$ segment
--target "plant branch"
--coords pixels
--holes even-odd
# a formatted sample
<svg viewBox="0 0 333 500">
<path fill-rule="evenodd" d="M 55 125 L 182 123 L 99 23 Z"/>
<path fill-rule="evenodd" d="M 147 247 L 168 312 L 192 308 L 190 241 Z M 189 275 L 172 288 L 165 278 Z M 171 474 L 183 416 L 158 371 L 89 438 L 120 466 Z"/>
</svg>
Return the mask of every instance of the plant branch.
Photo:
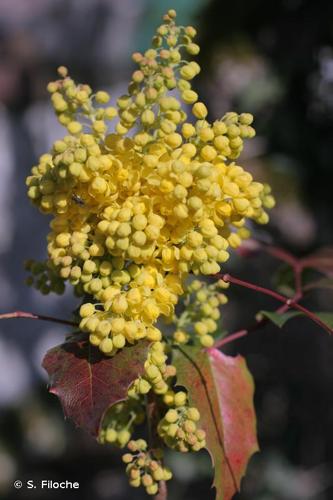
<svg viewBox="0 0 333 500">
<path fill-rule="evenodd" d="M 215 277 L 222 279 L 226 282 L 228 282 L 250 289 L 262 294 L 272 297 L 278 301 L 283 303 L 288 308 L 292 308 L 297 310 L 301 312 L 311 320 L 316 323 L 329 333 L 333 335 L 333 329 L 332 329 L 322 321 L 320 319 L 317 315 L 313 313 L 303 306 L 299 304 L 294 298 L 292 299 L 286 297 L 274 291 L 260 286 L 234 277 L 229 274 L 216 274 Z"/>
<path fill-rule="evenodd" d="M 78 326 L 78 324 L 74 322 L 68 320 L 37 314 L 28 312 L 20 311 L 14 311 L 16 312 L 0 314 L 0 320 L 3 319 L 13 319 L 18 318 L 31 319 L 51 322 L 63 324 L 76 327 Z"/>
<path fill-rule="evenodd" d="M 287 303 L 289 299 L 285 298 L 285 304 L 274 311 L 277 314 L 282 314 L 287 311 L 291 307 L 296 307 L 295 304 L 303 297 L 302 274 L 303 266 L 302 262 L 289 252 L 282 248 L 266 244 L 256 240 L 250 240 L 250 243 L 256 248 L 255 244 L 262 250 L 279 260 L 286 263 L 292 268 L 294 275 L 295 289 L 295 293 L 290 303 Z M 257 330 L 263 327 L 269 321 L 267 317 L 262 317 L 256 321 L 256 322 L 246 329 L 240 330 L 216 342 L 215 347 L 219 348 L 233 341 L 243 337 L 249 333 Z M 258 292 L 258 287 L 256 287 Z"/>
<path fill-rule="evenodd" d="M 293 298 L 294 301 L 296 302 L 301 299 L 303 295 L 302 280 L 302 269 L 301 265 L 297 262 L 291 267 L 293 268 L 295 284 L 295 294 Z"/>
<path fill-rule="evenodd" d="M 266 244 L 262 242 L 259 242 L 260 246 L 260 248 L 268 254 L 285 263 L 288 264 L 294 269 L 299 266 L 299 260 L 293 255 L 284 249 L 282 248 Z"/>
<path fill-rule="evenodd" d="M 232 334 L 217 341 L 214 345 L 215 348 L 220 348 L 225 345 L 236 340 L 245 336 L 252 332 L 260 329 L 268 323 L 269 319 L 266 317 L 262 317 L 246 329 L 239 330 Z M 278 314 L 282 314 L 288 310 L 290 306 L 284 305 L 273 311 Z"/>
<path fill-rule="evenodd" d="M 243 329 L 235 332 L 215 342 L 214 346 L 215 348 L 219 348 L 233 341 L 243 337 L 247 335 L 250 331 L 251 327 L 247 328 L 249 329 Z M 258 323 L 257 321 L 256 326 Z"/>
<path fill-rule="evenodd" d="M 155 495 L 154 499 L 157 500 L 167 500 L 167 484 L 165 480 L 161 480 L 163 481 L 159 481 L 159 490 L 157 495 Z"/>
</svg>

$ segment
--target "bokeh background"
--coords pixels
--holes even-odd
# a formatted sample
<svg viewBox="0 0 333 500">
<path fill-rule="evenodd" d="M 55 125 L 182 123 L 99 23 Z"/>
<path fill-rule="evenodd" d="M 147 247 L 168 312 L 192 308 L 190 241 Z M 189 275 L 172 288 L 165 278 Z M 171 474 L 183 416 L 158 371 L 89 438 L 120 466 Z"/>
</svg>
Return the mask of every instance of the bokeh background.
<svg viewBox="0 0 333 500">
<path fill-rule="evenodd" d="M 26 197 L 24 180 L 34 162 L 63 132 L 54 118 L 45 88 L 48 81 L 55 78 L 56 66 L 67 65 L 74 77 L 97 88 L 110 90 L 113 97 L 125 91 L 132 68 L 130 52 L 147 48 L 163 12 L 170 8 L 177 8 L 180 22 L 194 24 L 199 30 L 202 49 L 199 59 L 203 70 L 196 84 L 214 120 L 230 110 L 252 112 L 256 118 L 257 135 L 245 149 L 240 160 L 260 179 L 272 183 L 278 203 L 273 211 L 269 228 L 255 230 L 256 236 L 268 242 L 273 241 L 300 256 L 332 243 L 333 129 L 333 3 L 329 0 L 254 0 L 250 2 L 232 0 L 0 0 L 0 311 L 24 310 L 68 318 L 76 303 L 69 292 L 61 297 L 42 296 L 25 286 L 24 258 L 45 258 L 44 242 L 49 222 L 31 207 Z M 303 318 L 291 321 L 282 331 L 271 325 L 233 344 L 227 352 L 244 354 L 255 379 L 260 451 L 252 460 L 238 500 L 332 500 L 333 493 L 333 339 Z M 46 375 L 40 366 L 42 358 L 48 348 L 62 341 L 67 330 L 52 324 L 23 320 L 11 320 L 0 323 L 0 497 L 9 500 L 43 499 L 120 500 L 145 498 L 143 492 L 129 488 L 118 453 L 107 447 L 100 446 L 64 420 L 57 399 L 46 392 Z M 208 456 L 204 452 L 194 456 L 169 455 L 176 476 L 169 490 L 172 500 L 214 499 L 210 485 L 212 473 Z M 257 310 L 274 308 L 274 302 L 236 288 L 224 313 L 225 322 L 230 331 L 250 325 Z M 228 271 L 270 287 L 278 264 L 270 258 L 262 255 L 249 259 L 235 257 L 228 265 Z M 15 479 L 47 479 L 80 481 L 80 491 L 15 490 L 12 483 Z M 311 293 L 306 304 L 316 310 L 333 310 L 333 292 Z"/>
</svg>

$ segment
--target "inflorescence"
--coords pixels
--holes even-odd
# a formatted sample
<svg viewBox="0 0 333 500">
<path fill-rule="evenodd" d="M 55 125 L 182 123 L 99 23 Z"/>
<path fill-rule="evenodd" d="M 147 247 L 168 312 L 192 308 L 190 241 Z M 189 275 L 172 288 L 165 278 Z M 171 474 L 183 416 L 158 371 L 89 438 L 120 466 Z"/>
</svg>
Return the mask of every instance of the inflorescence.
<svg viewBox="0 0 333 500">
<path fill-rule="evenodd" d="M 205 433 L 197 426 L 201 416 L 197 410 L 188 406 L 185 392 L 173 392 L 176 369 L 168 363 L 168 348 L 157 323 L 162 317 L 175 325 L 172 341 L 176 344 L 193 342 L 205 347 L 213 345 L 220 315 L 219 306 L 228 300 L 219 288 L 227 288 L 223 281 L 210 285 L 197 279 L 188 284 L 189 275 L 204 276 L 215 275 L 229 258 L 230 251 L 251 235 L 245 223 L 250 219 L 264 225 L 268 220 L 267 210 L 275 205 L 269 186 L 259 183 L 236 161 L 242 151 L 244 140 L 255 135 L 252 114 L 229 112 L 212 123 L 207 120 L 207 108 L 192 88 L 191 81 L 200 71 L 200 66 L 190 58 L 200 51 L 194 40 L 197 31 L 192 27 L 176 26 L 176 12 L 170 9 L 152 40 L 152 47 L 143 54 L 134 52 L 133 61 L 139 66 L 132 75 L 127 94 L 118 98 L 116 107 L 109 105 L 110 95 L 104 91 L 93 92 L 89 85 L 75 83 L 64 66 L 58 69 L 59 79 L 47 85 L 58 121 L 67 128 L 67 135 L 55 142 L 49 153 L 42 155 L 27 180 L 28 196 L 41 212 L 52 216 L 48 238 L 48 259 L 42 263 L 28 261 L 27 268 L 32 272 L 28 281 L 44 293 L 63 293 L 67 281 L 73 286 L 76 295 L 83 298 L 80 310 L 80 330 L 88 332 L 90 342 L 110 357 L 119 350 L 144 338 L 151 342 L 144 375 L 135 381 L 129 391 L 129 400 L 109 412 L 99 440 L 125 446 L 130 439 L 133 425 L 141 420 L 140 399 L 152 389 L 169 408 L 157 429 L 167 446 L 183 451 L 198 450 L 205 445 Z M 145 451 L 142 444 L 136 448 L 137 455 L 124 455 L 132 486 L 143 484 L 152 495 L 156 491 L 158 478 L 167 479 L 171 474 Z M 181 296 L 185 309 L 176 315 L 175 308 Z M 108 132 L 109 121 L 114 121 L 113 133 Z"/>
</svg>

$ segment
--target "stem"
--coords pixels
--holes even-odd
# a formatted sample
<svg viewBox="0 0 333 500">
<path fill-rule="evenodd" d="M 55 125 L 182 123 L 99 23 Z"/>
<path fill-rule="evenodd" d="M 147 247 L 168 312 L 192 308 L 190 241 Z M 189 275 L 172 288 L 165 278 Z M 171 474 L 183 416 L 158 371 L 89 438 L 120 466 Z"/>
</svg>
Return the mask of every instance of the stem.
<svg viewBox="0 0 333 500">
<path fill-rule="evenodd" d="M 167 485 L 166 481 L 162 480 L 163 481 L 159 481 L 159 490 L 157 495 L 155 495 L 154 499 L 157 500 L 167 500 Z"/>
<path fill-rule="evenodd" d="M 297 258 L 293 255 L 284 249 L 282 248 L 269 245 L 265 244 L 266 243 L 259 242 L 260 245 L 262 250 L 279 260 L 288 264 L 294 269 L 298 266 L 299 262 Z"/>
<path fill-rule="evenodd" d="M 76 327 L 78 326 L 78 324 L 68 320 L 52 317 L 33 313 L 21 311 L 14 311 L 16 312 L 0 314 L 0 320 L 3 319 L 8 319 L 21 318 L 38 320 L 47 321 L 68 325 Z"/>
<path fill-rule="evenodd" d="M 261 317 L 263 318 L 259 319 L 253 324 L 246 329 L 239 330 L 232 334 L 226 337 L 221 339 L 214 344 L 214 348 L 220 348 L 225 345 L 233 341 L 243 337 L 247 335 L 251 332 L 258 330 L 268 323 L 269 319 L 265 317 Z M 285 312 L 289 309 L 289 306 L 284 305 L 273 311 L 276 313 L 281 314 Z"/>
<path fill-rule="evenodd" d="M 302 267 L 297 261 L 293 266 L 294 277 L 295 281 L 295 295 L 293 299 L 295 302 L 301 299 L 303 295 L 302 282 Z"/>
<path fill-rule="evenodd" d="M 333 335 L 333 329 L 332 329 L 318 318 L 315 314 L 299 304 L 293 299 L 288 298 L 274 291 L 246 281 L 239 279 L 228 274 L 216 274 L 215 277 L 223 279 L 224 281 L 232 283 L 255 291 L 272 297 L 286 305 L 288 308 L 292 308 L 298 310 L 308 317 L 320 326 L 329 333 Z"/>
<path fill-rule="evenodd" d="M 296 257 L 282 248 L 273 246 L 255 240 L 260 246 L 261 250 L 262 250 L 279 260 L 289 265 L 292 269 L 294 274 L 295 288 L 295 294 L 291 300 L 291 302 L 287 304 L 287 298 L 285 304 L 274 311 L 275 313 L 280 314 L 286 312 L 289 308 L 293 306 L 296 308 L 296 303 L 303 297 L 302 272 L 304 265 Z M 252 325 L 246 329 L 239 330 L 225 338 L 222 339 L 216 342 L 215 347 L 219 348 L 233 341 L 243 337 L 253 331 L 260 329 L 269 321 L 268 318 L 263 317 L 259 319 Z M 258 288 L 262 287 L 255 287 L 259 292 Z M 327 329 L 326 324 L 324 329 Z"/>
<path fill-rule="evenodd" d="M 214 346 L 215 348 L 219 348 L 233 341 L 243 337 L 247 335 L 248 334 L 250 329 L 244 329 L 237 331 L 234 333 L 215 342 Z"/>
</svg>

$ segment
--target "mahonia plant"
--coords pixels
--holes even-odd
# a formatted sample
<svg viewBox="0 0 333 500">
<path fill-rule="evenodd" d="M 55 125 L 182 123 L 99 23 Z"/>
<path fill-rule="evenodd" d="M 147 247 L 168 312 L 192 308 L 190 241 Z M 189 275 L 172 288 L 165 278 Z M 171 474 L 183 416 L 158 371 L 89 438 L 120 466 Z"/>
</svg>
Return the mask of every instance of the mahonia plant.
<svg viewBox="0 0 333 500">
<path fill-rule="evenodd" d="M 238 488 L 251 454 L 257 450 L 252 381 L 242 357 L 230 358 L 212 347 L 221 328 L 220 305 L 227 303 L 225 280 L 210 277 L 218 274 L 234 249 L 250 236 L 247 222 L 268 223 L 267 211 L 275 205 L 269 186 L 256 181 L 237 161 L 245 140 L 255 135 L 252 114 L 229 112 L 212 123 L 207 120 L 208 110 L 190 83 L 200 70 L 198 63 L 191 60 L 200 50 L 195 41 L 196 29 L 176 25 L 176 12 L 169 9 L 152 40 L 152 47 L 143 54 L 134 52 L 133 60 L 137 65 L 128 87 L 128 93 L 119 97 L 115 106 L 109 106 L 110 96 L 104 91 L 94 92 L 88 84 L 76 84 L 64 66 L 58 69 L 59 79 L 48 84 L 48 89 L 57 118 L 67 131 L 63 138 L 56 141 L 48 153 L 43 154 L 27 179 L 28 197 L 41 212 L 51 217 L 47 246 L 48 257 L 45 262 L 28 261 L 27 268 L 32 274 L 27 281 L 43 293 L 63 293 L 68 282 L 81 302 L 75 316 L 79 329 L 63 345 L 48 352 L 43 364 L 51 376 L 51 390 L 61 398 L 66 414 L 97 437 L 100 443 L 109 443 L 130 450 L 123 455 L 130 484 L 134 487 L 143 486 L 150 496 L 162 491 L 173 472 L 163 464 L 163 448 L 167 447 L 180 452 L 196 452 L 207 447 L 215 467 L 215 485 L 218 499 L 230 499 Z M 150 440 L 134 437 L 148 416 Z M 230 402 L 240 391 L 244 396 L 230 408 Z"/>
</svg>

